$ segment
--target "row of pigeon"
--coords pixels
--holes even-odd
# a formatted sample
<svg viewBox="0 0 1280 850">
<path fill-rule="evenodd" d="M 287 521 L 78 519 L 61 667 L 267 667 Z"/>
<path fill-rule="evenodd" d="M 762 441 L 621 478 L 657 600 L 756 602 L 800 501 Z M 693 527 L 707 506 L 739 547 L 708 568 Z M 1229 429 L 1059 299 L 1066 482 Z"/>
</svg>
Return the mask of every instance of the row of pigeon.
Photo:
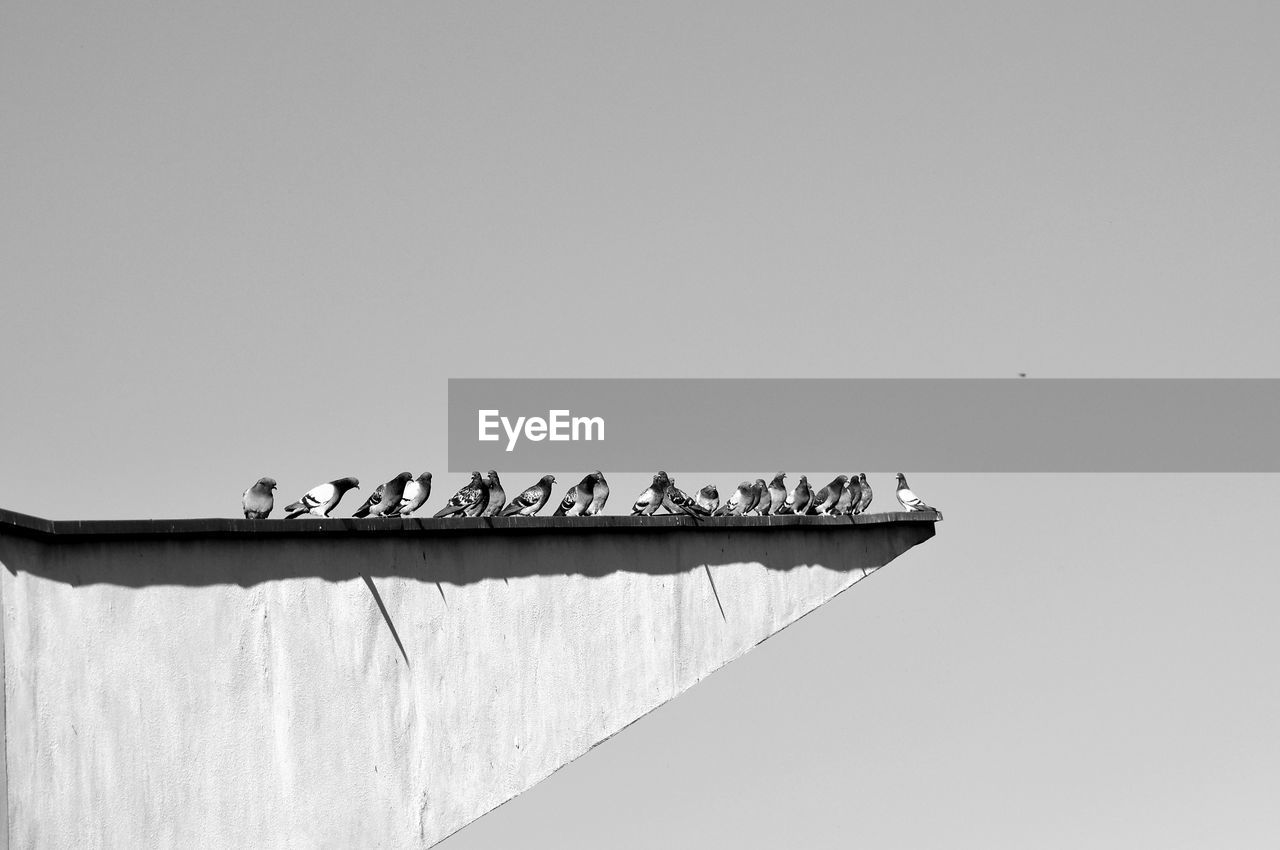
<svg viewBox="0 0 1280 850">
<path fill-rule="evenodd" d="M 631 515 L 654 515 L 659 509 L 692 517 L 796 515 L 853 516 L 866 512 L 874 494 L 865 474 L 840 475 L 816 492 L 803 474 L 793 489 L 785 488 L 785 473 L 779 471 L 767 485 L 763 478 L 742 482 L 723 504 L 715 484 L 707 484 L 690 497 L 662 470 L 631 507 Z M 555 477 L 547 474 L 508 502 L 497 472 L 491 469 L 486 476 L 473 471 L 470 482 L 455 493 L 433 517 L 535 516 L 550 501 Z M 415 477 L 409 472 L 403 472 L 378 487 L 351 516 L 358 517 L 408 517 L 422 507 L 430 497 L 432 478 L 430 471 Z M 597 469 L 567 491 L 553 516 L 594 516 L 601 513 L 611 492 L 603 474 Z M 327 517 L 347 492 L 360 486 L 357 478 L 345 477 L 317 485 L 284 509 L 288 519 L 306 515 Z M 264 476 L 243 493 L 243 511 L 247 519 L 266 519 L 274 508 L 273 491 L 278 487 L 276 480 Z M 909 489 L 904 474 L 897 473 L 897 500 L 906 511 L 935 511 Z"/>
</svg>

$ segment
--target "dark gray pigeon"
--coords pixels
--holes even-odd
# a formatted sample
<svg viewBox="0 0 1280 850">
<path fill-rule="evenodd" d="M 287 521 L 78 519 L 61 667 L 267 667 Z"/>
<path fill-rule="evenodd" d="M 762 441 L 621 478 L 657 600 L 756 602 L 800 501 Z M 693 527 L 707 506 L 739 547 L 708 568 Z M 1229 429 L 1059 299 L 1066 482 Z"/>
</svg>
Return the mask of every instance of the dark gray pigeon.
<svg viewBox="0 0 1280 850">
<path fill-rule="evenodd" d="M 609 486 L 602 472 L 598 470 L 593 473 L 595 480 L 592 491 L 592 498 L 590 504 L 583 512 L 583 516 L 595 516 L 601 513 L 610 494 Z"/>
<path fill-rule="evenodd" d="M 859 473 L 860 497 L 856 513 L 860 515 L 868 509 L 873 499 L 873 491 L 867 480 L 866 473 Z"/>
<path fill-rule="evenodd" d="M 437 518 L 459 514 L 470 517 L 478 516 L 487 505 L 488 497 L 488 490 L 486 482 L 478 471 L 473 471 L 471 475 L 471 481 L 453 495 L 443 508 L 433 516 Z"/>
<path fill-rule="evenodd" d="M 555 516 L 581 516 L 593 502 L 595 484 L 600 473 L 596 471 L 587 475 L 576 485 L 570 488 L 553 514 Z"/>
<path fill-rule="evenodd" d="M 780 514 L 805 514 L 812 499 L 812 494 L 808 483 L 807 476 L 802 475 L 782 508 L 776 512 Z"/>
<path fill-rule="evenodd" d="M 539 512 L 550 498 L 555 480 L 554 475 L 545 475 L 538 482 L 526 489 L 513 499 L 501 512 L 501 516 L 533 516 Z"/>
<path fill-rule="evenodd" d="M 381 504 L 385 488 L 385 484 L 379 484 L 365 501 L 351 516 L 358 518 L 367 517 L 373 507 Z"/>
<path fill-rule="evenodd" d="M 498 474 L 495 470 L 489 470 L 487 484 L 489 493 L 488 502 L 484 509 L 480 512 L 479 516 L 490 517 L 497 515 L 505 507 L 506 501 L 505 492 L 501 484 Z"/>
<path fill-rule="evenodd" d="M 404 492 L 408 483 L 414 479 L 410 471 L 403 471 L 383 485 L 384 490 L 381 502 L 370 510 L 370 515 L 380 517 L 399 517 Z"/>
</svg>

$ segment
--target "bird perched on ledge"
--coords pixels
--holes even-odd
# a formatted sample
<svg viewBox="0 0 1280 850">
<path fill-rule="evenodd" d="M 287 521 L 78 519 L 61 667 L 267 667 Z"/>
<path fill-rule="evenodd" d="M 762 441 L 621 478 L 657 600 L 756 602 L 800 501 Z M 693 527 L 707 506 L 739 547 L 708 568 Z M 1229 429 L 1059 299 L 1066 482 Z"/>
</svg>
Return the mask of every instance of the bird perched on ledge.
<svg viewBox="0 0 1280 850">
<path fill-rule="evenodd" d="M 286 507 L 286 518 L 294 518 L 304 514 L 325 517 L 334 509 L 346 492 L 359 487 L 359 480 L 354 477 L 345 477 L 318 485 L 305 493 L 299 500 Z"/>
<path fill-rule="evenodd" d="M 786 503 L 787 493 L 785 486 L 785 472 L 777 472 L 768 486 L 769 504 L 761 511 L 761 515 L 777 514 Z"/>
<path fill-rule="evenodd" d="M 374 506 L 381 504 L 386 484 L 379 484 L 365 501 L 352 515 L 354 518 L 362 518 L 367 517 Z"/>
<path fill-rule="evenodd" d="M 477 517 L 488 504 L 488 487 L 484 479 L 478 471 L 472 471 L 470 483 L 455 493 L 441 510 L 434 514 L 435 519 L 460 514 L 469 517 Z"/>
<path fill-rule="evenodd" d="M 592 491 L 592 498 L 591 502 L 583 513 L 584 516 L 595 516 L 601 513 L 610 494 L 609 486 L 602 472 L 598 470 L 594 472 L 595 481 Z"/>
<path fill-rule="evenodd" d="M 550 498 L 555 480 L 554 475 L 545 475 L 538 482 L 526 489 L 513 499 L 501 512 L 501 516 L 532 516 L 538 513 Z"/>
<path fill-rule="evenodd" d="M 860 495 L 858 504 L 856 508 L 855 513 L 860 515 L 868 509 L 873 499 L 873 491 L 868 481 L 865 473 L 860 473 L 858 477 L 859 479 Z"/>
<path fill-rule="evenodd" d="M 861 498 L 861 485 L 858 476 L 851 474 L 846 485 L 845 493 L 837 507 L 841 509 L 836 512 L 845 515 L 852 516 L 855 512 Z"/>
<path fill-rule="evenodd" d="M 808 514 L 825 515 L 830 515 L 844 490 L 847 476 L 839 475 L 815 495 L 808 510 Z"/>
<path fill-rule="evenodd" d="M 641 493 L 633 505 L 631 512 L 631 516 L 646 515 L 652 515 L 662 506 L 670 481 L 665 471 L 659 471 L 654 476 L 651 486 Z"/>
<path fill-rule="evenodd" d="M 801 515 L 805 514 L 812 499 L 812 495 L 807 477 L 802 475 L 781 509 L 775 509 L 775 513 L 787 515 L 794 514 Z"/>
<path fill-rule="evenodd" d="M 697 520 L 702 513 L 692 498 L 682 490 L 676 486 L 675 480 L 671 479 L 669 483 L 661 506 L 670 514 L 685 514 Z"/>
<path fill-rule="evenodd" d="M 708 484 L 699 490 L 696 500 L 696 506 L 700 513 L 704 515 L 711 515 L 720 507 L 720 501 L 718 490 L 714 484 Z"/>
<path fill-rule="evenodd" d="M 489 517 L 497 515 L 503 508 L 506 502 L 505 493 L 496 471 L 491 469 L 488 473 L 488 503 L 478 516 Z"/>
<path fill-rule="evenodd" d="M 909 489 L 905 475 L 897 472 L 897 499 L 904 509 L 912 512 L 929 510 L 937 512 L 941 519 L 941 513 L 923 501 Z"/>
<path fill-rule="evenodd" d="M 748 481 L 741 481 L 735 492 L 714 512 L 714 516 L 741 516 L 753 508 L 759 496 L 754 482 Z"/>
<path fill-rule="evenodd" d="M 276 481 L 269 477 L 262 477 L 242 494 L 242 508 L 246 519 L 266 519 L 273 509 L 274 504 L 273 491 L 278 486 Z"/>
<path fill-rule="evenodd" d="M 431 491 L 432 473 L 428 471 L 421 474 L 414 480 L 406 484 L 399 509 L 399 516 L 407 517 L 422 506 L 428 499 Z"/>
<path fill-rule="evenodd" d="M 560 503 L 553 516 L 581 516 L 584 512 L 593 503 L 595 486 L 598 479 L 602 479 L 601 473 L 597 471 L 587 475 L 576 485 L 570 488 Z"/>
<path fill-rule="evenodd" d="M 383 517 L 398 517 L 404 492 L 408 483 L 414 478 L 410 471 L 403 471 L 383 485 L 383 493 L 381 502 L 369 510 L 370 516 Z"/>
</svg>

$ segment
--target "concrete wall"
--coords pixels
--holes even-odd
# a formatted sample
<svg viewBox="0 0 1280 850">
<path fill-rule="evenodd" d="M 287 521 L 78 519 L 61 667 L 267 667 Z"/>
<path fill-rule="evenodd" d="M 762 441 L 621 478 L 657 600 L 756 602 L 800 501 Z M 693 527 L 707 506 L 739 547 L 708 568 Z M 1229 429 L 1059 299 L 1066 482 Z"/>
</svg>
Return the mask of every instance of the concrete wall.
<svg viewBox="0 0 1280 850">
<path fill-rule="evenodd" d="M 365 521 L 66 524 L 0 523 L 0 600 L 3 606 L 4 715 L 8 834 L 12 847 L 426 847 L 507 800 L 934 533 L 931 515 L 874 515 L 861 524 L 826 520 L 733 521 L 690 528 L 688 520 L 598 520 L 480 528 L 480 521 L 382 523 Z"/>
</svg>

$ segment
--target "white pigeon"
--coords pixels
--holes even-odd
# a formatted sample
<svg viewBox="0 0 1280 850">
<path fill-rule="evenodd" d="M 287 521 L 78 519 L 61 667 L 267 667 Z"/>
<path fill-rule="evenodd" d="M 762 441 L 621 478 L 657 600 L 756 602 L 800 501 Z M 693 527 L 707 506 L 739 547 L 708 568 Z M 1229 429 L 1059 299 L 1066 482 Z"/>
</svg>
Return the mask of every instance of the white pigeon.
<svg viewBox="0 0 1280 850">
<path fill-rule="evenodd" d="M 242 493 L 242 508 L 246 519 L 266 519 L 274 508 L 273 490 L 277 488 L 277 482 L 269 477 L 262 477 Z"/>
<path fill-rule="evenodd" d="M 406 484 L 399 508 L 399 516 L 407 517 L 420 508 L 429 498 L 431 490 L 432 473 L 428 471 L 421 474 L 415 479 Z"/>
<path fill-rule="evenodd" d="M 920 511 L 937 511 L 918 497 L 909 488 L 904 474 L 897 473 L 897 499 L 904 509 L 911 512 Z M 942 513 L 938 512 L 940 519 Z"/>
<path fill-rule="evenodd" d="M 632 506 L 631 515 L 652 515 L 662 506 L 670 480 L 665 471 L 660 471 L 654 475 L 651 486 L 643 491 Z"/>
<path fill-rule="evenodd" d="M 497 515 L 505 506 L 506 501 L 505 492 L 499 479 L 498 473 L 494 470 L 489 470 L 487 483 L 489 492 L 487 504 L 479 515 L 485 517 L 491 517 Z"/>
<path fill-rule="evenodd" d="M 287 518 L 294 518 L 303 514 L 327 517 L 346 492 L 359 487 L 359 480 L 354 477 L 345 477 L 318 485 L 305 493 L 300 499 L 285 508 Z"/>
<path fill-rule="evenodd" d="M 545 475 L 538 482 L 526 489 L 509 502 L 500 515 L 505 516 L 520 516 L 527 517 L 535 515 L 547 502 L 550 498 L 555 479 L 553 475 Z"/>
<path fill-rule="evenodd" d="M 714 484 L 708 484 L 699 490 L 696 500 L 696 506 L 700 513 L 704 515 L 709 515 L 715 512 L 720 505 L 720 501 L 718 490 Z"/>
</svg>

